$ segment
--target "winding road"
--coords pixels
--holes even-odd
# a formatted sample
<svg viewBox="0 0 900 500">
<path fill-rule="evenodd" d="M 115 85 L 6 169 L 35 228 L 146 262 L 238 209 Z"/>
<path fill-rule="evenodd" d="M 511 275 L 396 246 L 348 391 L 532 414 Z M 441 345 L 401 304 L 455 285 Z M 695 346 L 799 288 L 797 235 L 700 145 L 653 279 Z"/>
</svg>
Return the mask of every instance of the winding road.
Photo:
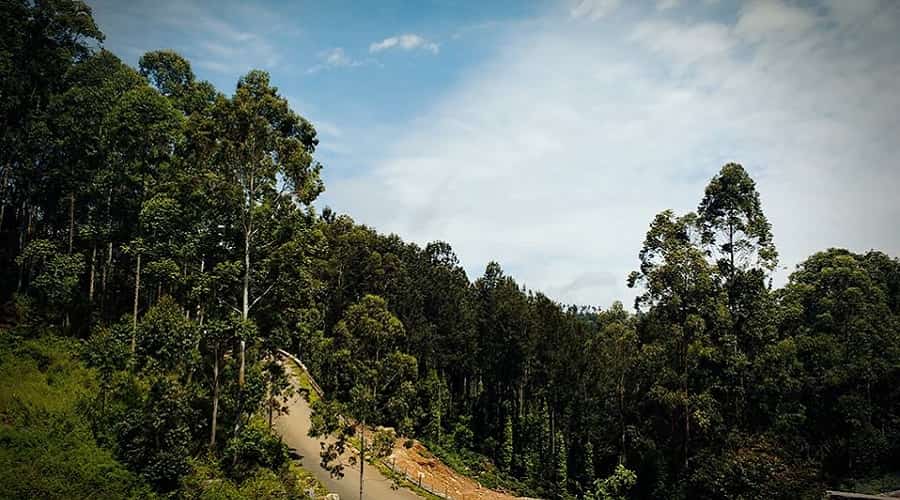
<svg viewBox="0 0 900 500">
<path fill-rule="evenodd" d="M 308 402 L 297 393 L 289 403 L 289 412 L 276 418 L 275 427 L 288 446 L 302 457 L 302 466 L 312 473 L 330 492 L 339 494 L 342 500 L 359 499 L 359 466 L 350 466 L 345 458 L 344 478 L 339 479 L 333 478 L 319 464 L 320 439 L 308 436 L 311 412 Z M 422 498 L 406 489 L 393 489 L 391 480 L 381 474 L 375 467 L 366 466 L 364 470 L 364 499 L 379 500 L 412 500 Z M 287 362 L 295 367 L 296 363 L 292 360 Z"/>
</svg>

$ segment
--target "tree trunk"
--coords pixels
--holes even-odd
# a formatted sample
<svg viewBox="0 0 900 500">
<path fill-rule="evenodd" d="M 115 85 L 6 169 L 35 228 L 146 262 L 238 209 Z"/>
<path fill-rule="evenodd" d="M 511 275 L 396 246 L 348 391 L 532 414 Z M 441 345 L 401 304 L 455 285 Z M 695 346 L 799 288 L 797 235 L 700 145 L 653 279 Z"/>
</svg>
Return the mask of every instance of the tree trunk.
<svg viewBox="0 0 900 500">
<path fill-rule="evenodd" d="M 141 254 L 137 253 L 137 258 L 135 276 L 134 301 L 133 302 L 133 323 L 131 345 L 131 352 L 134 353 L 136 349 L 136 337 L 137 321 L 139 301 L 140 278 L 141 270 Z"/>
<path fill-rule="evenodd" d="M 267 396 L 268 416 L 268 426 L 270 430 L 272 429 L 273 419 L 273 409 L 274 405 L 273 400 L 271 375 L 267 383 L 267 391 L 266 398 Z"/>
<path fill-rule="evenodd" d="M 24 219 L 24 224 L 19 235 L 19 255 L 23 252 L 31 234 L 32 220 L 32 211 L 24 201 L 22 210 Z M 25 279 L 25 266 L 19 266 L 19 270 L 17 286 L 17 293 L 21 292 L 23 288 Z"/>
<path fill-rule="evenodd" d="M 196 315 L 200 321 L 201 327 L 203 323 L 203 319 L 201 313 L 201 304 L 199 300 L 196 306 Z M 205 260 L 205 256 L 202 255 L 200 265 L 200 275 L 204 274 Z"/>
<path fill-rule="evenodd" d="M 250 261 L 250 248 L 251 228 L 249 222 L 245 228 L 244 263 L 244 271 L 242 297 L 242 320 L 247 321 L 249 314 L 249 294 L 251 262 Z M 239 386 L 243 388 L 245 381 L 245 357 L 246 341 L 242 338 L 240 342 Z"/>
<path fill-rule="evenodd" d="M 684 414 L 683 419 L 684 431 L 683 454 L 683 463 L 685 472 L 688 468 L 688 458 L 690 434 L 690 412 L 689 391 L 687 379 L 687 371 L 685 370 L 683 386 L 684 396 L 684 403 L 683 408 Z M 685 356 L 685 364 L 686 362 L 686 354 Z"/>
<path fill-rule="evenodd" d="M 112 188 L 110 188 L 107 195 L 106 206 L 107 210 L 106 217 L 106 232 L 105 236 L 108 240 L 107 255 L 106 264 L 103 269 L 101 283 L 101 314 L 105 309 L 105 305 L 107 277 L 111 271 L 113 246 L 111 206 Z"/>
<path fill-rule="evenodd" d="M 626 444 L 626 427 L 625 416 L 624 393 L 624 370 L 621 377 L 620 377 L 618 390 L 619 396 L 619 407 L 621 431 L 621 454 L 620 463 L 624 464 L 627 453 Z"/>
<path fill-rule="evenodd" d="M 7 193 L 7 185 L 9 173 L 11 166 L 7 166 L 9 167 L 3 168 L 3 176 L 1 181 L 0 179 L 0 232 L 2 232 L 3 223 L 4 221 L 7 202 L 6 191 Z"/>
<path fill-rule="evenodd" d="M 213 372 L 214 376 L 213 383 L 213 395 L 212 408 L 211 425 L 210 448 L 214 448 L 216 443 L 216 435 L 217 419 L 219 395 L 219 356 L 218 343 L 216 343 L 214 349 L 214 363 Z"/>
<path fill-rule="evenodd" d="M 71 254 L 73 249 L 74 235 L 74 230 L 75 196 L 74 191 L 69 193 L 69 222 L 68 245 L 68 254 Z"/>
<path fill-rule="evenodd" d="M 735 265 L 734 237 L 734 228 L 733 224 L 729 223 L 729 242 L 730 264 L 730 276 L 733 280 L 734 277 Z"/>
<path fill-rule="evenodd" d="M 361 428 L 360 451 L 360 458 L 359 463 L 360 461 L 360 500 L 363 500 L 363 492 L 364 474 L 365 452 L 365 420 L 363 420 Z"/>
<path fill-rule="evenodd" d="M 95 288 L 96 264 L 96 260 L 97 248 L 96 242 L 94 242 L 92 249 L 90 268 L 89 277 L 89 302 L 93 303 L 94 294 Z"/>
</svg>

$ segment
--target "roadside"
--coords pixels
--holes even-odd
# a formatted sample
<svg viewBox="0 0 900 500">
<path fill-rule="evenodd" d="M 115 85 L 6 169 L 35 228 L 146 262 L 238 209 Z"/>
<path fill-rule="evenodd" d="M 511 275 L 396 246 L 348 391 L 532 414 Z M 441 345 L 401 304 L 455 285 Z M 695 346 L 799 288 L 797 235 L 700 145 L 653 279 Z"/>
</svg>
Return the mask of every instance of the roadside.
<svg viewBox="0 0 900 500">
<path fill-rule="evenodd" d="M 387 465 L 399 473 L 404 473 L 415 480 L 421 477 L 424 484 L 428 484 L 433 491 L 446 493 L 455 500 L 513 500 L 519 497 L 486 488 L 473 479 L 460 474 L 456 472 L 430 453 L 422 444 L 414 440 L 409 448 L 404 445 L 405 440 L 399 439 L 395 444 L 392 454 L 384 460 Z"/>
<path fill-rule="evenodd" d="M 348 464 L 349 454 L 344 459 L 345 464 L 344 477 L 340 479 L 332 478 L 328 472 L 319 466 L 320 439 L 308 437 L 311 411 L 308 402 L 299 393 L 289 401 L 289 413 L 276 417 L 275 428 L 290 448 L 302 458 L 303 468 L 307 470 L 331 492 L 336 493 L 344 500 L 359 498 L 359 468 Z M 407 489 L 394 489 L 393 481 L 379 472 L 376 467 L 367 466 L 364 470 L 364 499 L 381 500 L 411 500 L 421 498 Z"/>
<path fill-rule="evenodd" d="M 484 487 L 474 479 L 461 474 L 445 464 L 417 440 L 396 439 L 390 455 L 374 465 L 367 464 L 364 473 L 364 498 L 380 499 L 450 498 L 457 500 L 515 500 L 519 497 Z M 296 453 L 303 457 L 303 466 L 330 491 L 339 494 L 343 500 L 359 498 L 359 467 L 349 465 L 349 453 L 342 459 L 345 464 L 344 478 L 336 479 L 319 466 L 320 439 L 307 436 L 310 425 L 310 404 L 300 393 L 307 394 L 310 402 L 321 397 L 321 390 L 308 375 L 302 362 L 285 352 L 281 352 L 293 362 L 286 364 L 293 375 L 292 380 L 298 392 L 289 403 L 289 413 L 278 417 L 274 425 L 286 442 Z M 417 491 L 403 488 L 396 489 L 392 477 L 405 478 L 401 485 Z M 429 491 L 437 495 L 428 495 Z"/>
</svg>

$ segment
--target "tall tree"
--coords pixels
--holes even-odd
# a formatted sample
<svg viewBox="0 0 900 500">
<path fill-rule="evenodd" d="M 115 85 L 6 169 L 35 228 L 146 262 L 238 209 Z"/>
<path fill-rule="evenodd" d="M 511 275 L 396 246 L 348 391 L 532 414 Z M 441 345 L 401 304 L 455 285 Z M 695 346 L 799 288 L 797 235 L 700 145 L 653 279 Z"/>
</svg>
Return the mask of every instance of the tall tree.
<svg viewBox="0 0 900 500">
<path fill-rule="evenodd" d="M 699 205 L 697 221 L 704 244 L 715 258 L 727 295 L 728 317 L 716 340 L 720 348 L 720 362 L 727 377 L 719 389 L 729 401 L 730 419 L 739 420 L 744 419 L 749 361 L 772 337 L 772 323 L 766 320 L 771 314 L 772 305 L 766 281 L 777 264 L 777 253 L 771 232 L 771 226 L 764 214 L 755 183 L 741 165 L 729 162 L 711 180 Z"/>
<path fill-rule="evenodd" d="M 777 252 L 774 245 L 770 225 L 762 210 L 758 192 L 753 181 L 741 165 L 734 163 L 727 163 L 709 183 L 697 212 L 697 220 L 701 228 L 704 243 L 712 246 L 724 260 L 718 261 L 724 275 L 732 278 L 737 270 L 757 267 L 770 271 L 777 265 Z"/>
<path fill-rule="evenodd" d="M 95 43 L 104 39 L 92 17 L 90 8 L 82 1 L 60 0 L 5 0 L 0 9 L 0 122 L 0 230 L 16 224 L 15 236 L 2 243 L 10 247 L 0 255 L 0 267 L 10 270 L 8 256 L 22 252 L 29 240 L 35 236 L 34 226 L 40 211 L 47 205 L 41 201 L 46 188 L 41 181 L 46 171 L 45 151 L 54 138 L 46 132 L 47 108 L 53 95 L 61 94 L 67 86 L 65 76 L 72 64 L 89 56 Z M 14 211 L 12 219 L 8 222 L 10 211 Z M 12 287 L 4 287 L 5 291 L 12 291 Z"/>
<path fill-rule="evenodd" d="M 260 210 L 267 204 L 290 202 L 310 204 L 324 188 L 319 175 L 322 165 L 312 159 L 318 141 L 313 126 L 291 110 L 286 99 L 279 95 L 276 88 L 270 85 L 268 73 L 253 70 L 238 81 L 236 94 L 230 99 L 218 98 L 213 110 L 216 143 L 215 164 L 226 184 L 224 194 L 231 197 L 232 206 L 239 212 L 241 238 L 243 273 L 240 289 L 239 312 L 243 320 L 249 319 L 251 309 L 264 299 L 274 283 L 254 283 L 253 253 L 268 242 L 259 240 Z M 244 383 L 246 339 L 240 339 L 239 383 Z M 279 194 L 285 191 L 292 195 L 286 199 Z"/>
<path fill-rule="evenodd" d="M 386 302 L 382 298 L 367 294 L 360 302 L 349 307 L 336 328 L 336 356 L 340 361 L 344 380 L 341 388 L 343 405 L 315 405 L 314 427 L 310 430 L 310 435 L 323 435 L 337 432 L 340 443 L 347 439 L 347 428 L 339 424 L 338 414 L 353 419 L 357 425 L 357 434 L 360 443 L 358 461 L 360 469 L 360 499 L 363 499 L 363 471 L 366 458 L 366 424 L 401 417 L 414 393 L 411 383 L 417 376 L 417 363 L 414 357 L 400 350 L 405 332 L 401 321 L 388 311 Z M 332 463 L 338 456 L 333 453 L 322 453 L 322 466 L 342 475 L 342 469 Z"/>
<path fill-rule="evenodd" d="M 105 126 L 108 131 L 108 146 L 110 150 L 110 160 L 119 168 L 122 175 L 121 182 L 130 192 L 134 204 L 132 210 L 139 214 L 149 214 L 144 204 L 155 188 L 154 181 L 162 181 L 161 176 L 164 168 L 171 159 L 182 133 L 183 120 L 166 99 L 151 88 L 145 86 L 128 92 L 118 102 L 107 118 Z M 142 228 L 138 227 L 133 234 L 133 239 L 128 245 L 135 258 L 134 293 L 132 316 L 134 332 L 136 336 L 140 291 L 141 265 L 145 245 Z M 132 338 L 132 352 L 135 345 L 135 338 Z"/>
<path fill-rule="evenodd" d="M 703 410 L 702 405 L 710 400 L 706 387 L 698 386 L 697 370 L 703 359 L 711 357 L 710 336 L 716 325 L 720 294 L 714 270 L 707 262 L 694 231 L 695 217 L 692 213 L 678 218 L 672 211 L 665 211 L 654 217 L 639 255 L 641 263 L 640 270 L 630 274 L 628 283 L 629 287 L 642 286 L 642 292 L 636 299 L 637 310 L 647 309 L 646 334 L 653 337 L 666 359 L 651 391 L 658 399 L 662 406 L 680 419 L 681 470 L 686 470 L 689 464 L 692 436 L 692 422 L 699 420 L 707 422 L 713 418 L 698 418 Z"/>
</svg>

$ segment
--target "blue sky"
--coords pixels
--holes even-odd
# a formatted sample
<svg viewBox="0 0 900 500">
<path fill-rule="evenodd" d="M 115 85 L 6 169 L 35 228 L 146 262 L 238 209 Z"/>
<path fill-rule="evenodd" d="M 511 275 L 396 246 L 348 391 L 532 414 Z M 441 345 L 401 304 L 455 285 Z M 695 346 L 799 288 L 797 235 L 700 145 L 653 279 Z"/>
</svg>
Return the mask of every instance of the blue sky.
<svg viewBox="0 0 900 500">
<path fill-rule="evenodd" d="M 107 38 L 105 46 L 133 65 L 144 51 L 171 47 L 188 57 L 198 75 L 230 94 L 238 77 L 253 67 L 266 70 L 297 111 L 317 125 L 327 191 L 318 203 L 352 215 L 356 220 L 420 243 L 440 239 L 450 242 L 473 279 L 492 258 L 523 283 L 562 301 L 605 306 L 617 298 L 629 303 L 635 294 L 624 286 L 652 216 L 667 207 L 683 213 L 695 209 L 707 181 L 727 161 L 741 162 L 756 178 L 782 260 L 776 285 L 811 252 L 835 246 L 900 254 L 900 159 L 900 3 L 890 0 L 837 0 L 823 1 L 757 0 L 744 2 L 668 0 L 627 2 L 617 0 L 373 2 L 281 2 L 88 0 Z"/>
</svg>

